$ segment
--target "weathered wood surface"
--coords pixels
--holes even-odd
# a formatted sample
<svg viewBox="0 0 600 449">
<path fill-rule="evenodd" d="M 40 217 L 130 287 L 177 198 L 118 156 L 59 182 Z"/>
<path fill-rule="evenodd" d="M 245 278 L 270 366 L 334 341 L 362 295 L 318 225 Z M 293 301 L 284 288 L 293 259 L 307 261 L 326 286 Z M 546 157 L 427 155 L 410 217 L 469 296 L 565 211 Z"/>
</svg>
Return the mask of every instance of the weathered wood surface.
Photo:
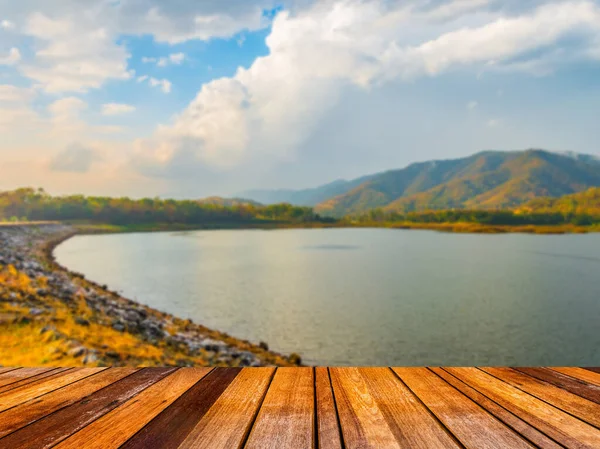
<svg viewBox="0 0 600 449">
<path fill-rule="evenodd" d="M 0 368 L 0 448 L 282 448 L 332 449 L 353 448 L 600 448 L 600 370 L 596 368 L 319 368 L 52 368 Z"/>
</svg>

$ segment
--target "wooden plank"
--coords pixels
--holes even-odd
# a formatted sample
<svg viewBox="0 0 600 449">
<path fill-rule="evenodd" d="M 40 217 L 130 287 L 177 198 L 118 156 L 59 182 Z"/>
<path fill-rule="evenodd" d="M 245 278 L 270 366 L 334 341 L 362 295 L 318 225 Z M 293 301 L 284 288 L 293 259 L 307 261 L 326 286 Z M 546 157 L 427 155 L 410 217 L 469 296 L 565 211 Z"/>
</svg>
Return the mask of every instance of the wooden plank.
<svg viewBox="0 0 600 449">
<path fill-rule="evenodd" d="M 94 374 L 106 369 L 107 368 L 77 368 L 60 372 L 56 372 L 49 376 L 39 380 L 8 391 L 0 396 L 0 411 L 3 411 L 27 401 L 36 398 Z"/>
<path fill-rule="evenodd" d="M 205 415 L 191 431 L 178 449 L 190 448 L 199 449 L 228 449 L 241 448 L 250 430 L 274 374 L 275 368 L 244 368 L 215 402 Z"/>
<path fill-rule="evenodd" d="M 561 371 L 555 370 L 551 370 L 547 368 L 515 368 L 516 370 L 535 378 L 544 381 L 562 389 L 596 403 L 600 405 L 600 386 L 589 383 L 584 380 L 570 375 Z M 580 370 L 587 374 L 589 372 L 585 370 Z M 594 373 L 590 373 L 592 376 Z"/>
<path fill-rule="evenodd" d="M 371 393 L 365 380 L 357 368 L 331 368 L 330 372 L 332 384 L 337 405 L 343 439 L 347 448 L 397 448 L 401 447 L 385 417 Z"/>
<path fill-rule="evenodd" d="M 526 449 L 535 447 L 511 429 L 496 419 L 484 409 L 454 388 L 427 368 L 392 368 L 401 379 L 424 404 L 466 448 L 487 448 L 491 449 L 518 448 Z"/>
<path fill-rule="evenodd" d="M 27 383 L 33 381 L 33 379 L 45 373 L 57 370 L 57 368 L 19 368 L 19 369 L 6 372 L 0 375 L 0 393 L 7 391 L 13 388 Z"/>
<path fill-rule="evenodd" d="M 314 374 L 312 368 L 278 368 L 275 374 L 250 434 L 245 447 L 250 449 L 257 448 L 265 449 L 270 448 L 284 449 L 289 448 L 315 448 L 314 419 Z"/>
<path fill-rule="evenodd" d="M 93 449 L 110 449 L 119 447 L 190 388 L 211 371 L 211 368 L 185 368 L 177 371 L 147 388 L 136 396 L 110 412 L 101 417 L 70 437 L 55 446 L 56 449 L 79 449 L 83 447 Z"/>
<path fill-rule="evenodd" d="M 442 448 L 459 447 L 457 442 L 431 413 L 418 397 L 412 392 L 406 386 L 390 368 L 360 368 L 359 372 L 365 380 L 371 395 L 382 412 L 395 436 L 396 440 L 404 447 Z"/>
<path fill-rule="evenodd" d="M 562 410 L 573 415 L 590 424 L 596 427 L 600 427 L 600 405 L 548 383 L 534 378 L 509 368 L 481 368 L 486 372 Z"/>
<path fill-rule="evenodd" d="M 600 367 L 585 367 L 584 369 L 597 373 L 600 373 Z"/>
<path fill-rule="evenodd" d="M 550 370 L 556 371 L 584 382 L 591 385 L 600 386 L 600 374 L 586 369 L 580 368 L 554 367 Z"/>
<path fill-rule="evenodd" d="M 71 406 L 62 409 L 8 435 L 0 440 L 0 447 L 5 447 L 13 449 L 45 449 L 53 446 L 115 408 L 166 376 L 174 372 L 176 368 L 144 368 L 84 398 Z"/>
<path fill-rule="evenodd" d="M 475 389 L 544 433 L 560 444 L 569 448 L 600 448 L 600 432 L 595 428 L 531 395 L 476 368 L 444 368 L 444 369 Z"/>
<path fill-rule="evenodd" d="M 207 412 L 227 387 L 240 372 L 241 368 L 221 368 L 210 373 L 181 396 L 147 425 L 120 447 L 129 449 L 136 448 L 159 448 L 164 449 L 177 448 L 200 420 Z"/>
<path fill-rule="evenodd" d="M 563 448 L 544 434 L 512 413 L 497 404 L 479 392 L 447 372 L 440 368 L 433 367 L 429 369 L 484 408 L 500 420 L 533 443 L 537 446 L 543 449 L 559 449 Z"/>
<path fill-rule="evenodd" d="M 315 377 L 317 428 L 318 445 L 319 449 L 341 449 L 342 445 L 338 417 L 329 374 L 328 369 L 324 367 L 317 367 L 315 370 Z"/>
<path fill-rule="evenodd" d="M 2 374 L 19 369 L 21 367 L 0 367 L 0 374 Z"/>
<path fill-rule="evenodd" d="M 62 408 L 68 406 L 97 391 L 137 371 L 135 368 L 111 368 L 93 375 L 52 392 L 28 401 L 3 412 L 0 415 L 0 438 Z"/>
</svg>

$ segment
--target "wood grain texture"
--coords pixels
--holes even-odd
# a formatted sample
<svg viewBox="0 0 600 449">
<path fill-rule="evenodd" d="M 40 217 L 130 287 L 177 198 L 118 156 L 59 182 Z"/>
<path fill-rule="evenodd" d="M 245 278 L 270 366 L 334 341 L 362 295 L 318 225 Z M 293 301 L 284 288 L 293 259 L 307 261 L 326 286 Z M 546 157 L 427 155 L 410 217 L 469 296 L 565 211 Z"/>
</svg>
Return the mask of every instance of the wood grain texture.
<svg viewBox="0 0 600 449">
<path fill-rule="evenodd" d="M 2 393 L 9 390 L 29 383 L 41 377 L 45 374 L 46 376 L 52 374 L 52 372 L 63 371 L 71 368 L 18 368 L 20 369 L 10 371 L 0 375 L 0 393 Z"/>
<path fill-rule="evenodd" d="M 0 395 L 0 411 L 3 411 L 27 401 L 53 391 L 106 369 L 107 368 L 77 368 L 60 372 L 56 371 L 51 375 L 39 380 L 8 391 Z"/>
<path fill-rule="evenodd" d="M 328 369 L 324 367 L 317 367 L 315 370 L 315 376 L 317 428 L 317 433 L 319 449 L 341 449 L 342 445 L 340 431 L 335 402 Z"/>
<path fill-rule="evenodd" d="M 360 368 L 359 371 L 365 380 L 368 388 L 387 421 L 398 442 L 404 447 L 425 448 L 446 448 L 459 447 L 456 441 L 427 408 L 423 405 L 422 401 L 412 393 L 390 368 Z"/>
<path fill-rule="evenodd" d="M 257 448 L 298 449 L 307 449 L 315 447 L 314 420 L 314 377 L 312 368 L 278 368 L 268 390 L 245 447 L 251 449 Z"/>
<path fill-rule="evenodd" d="M 185 439 L 201 418 L 205 415 L 222 393 L 240 372 L 240 368 L 223 368 L 210 373 L 183 394 L 173 403 L 123 445 L 122 449 L 143 448 L 157 448 L 166 449 L 177 448 Z"/>
<path fill-rule="evenodd" d="M 442 378 L 449 384 L 453 386 L 489 412 L 490 413 L 540 448 L 545 449 L 560 449 L 562 447 L 544 434 L 514 414 L 499 405 L 441 368 L 431 367 L 430 370 Z"/>
<path fill-rule="evenodd" d="M 114 409 L 164 377 L 172 373 L 176 368 L 144 368 L 92 394 L 70 406 L 56 412 L 0 439 L 0 447 L 15 449 L 43 449 L 52 447 L 95 420 Z"/>
<path fill-rule="evenodd" d="M 365 380 L 357 368 L 330 368 L 330 372 L 334 394 L 336 398 L 341 429 L 346 447 L 351 448 L 377 448 L 381 447 L 392 448 L 397 448 L 401 447 L 383 413 L 369 390 Z"/>
<path fill-rule="evenodd" d="M 191 431 L 179 448 L 210 449 L 230 449 L 241 448 L 250 430 L 274 373 L 275 368 L 244 368 L 216 401 L 206 414 Z"/>
<path fill-rule="evenodd" d="M 566 372 L 555 370 L 551 370 L 547 368 L 515 368 L 516 370 L 535 378 L 548 383 L 593 402 L 600 404 L 600 386 L 589 382 L 583 379 L 575 377 L 571 371 Z M 591 373 L 585 370 L 580 371 L 593 375 L 596 373 Z"/>
<path fill-rule="evenodd" d="M 132 436 L 185 392 L 211 371 L 211 368 L 192 368 L 194 369 L 179 370 L 153 384 L 128 401 L 93 422 L 53 448 L 60 449 L 79 449 L 84 447 L 88 449 L 107 449 L 118 448 Z"/>
<path fill-rule="evenodd" d="M 68 406 L 97 391 L 137 371 L 135 368 L 108 369 L 37 398 L 30 400 L 3 412 L 0 415 L 0 438 L 62 408 Z"/>
<path fill-rule="evenodd" d="M 21 367 L 0 367 L 0 375 L 5 373 L 19 369 Z"/>
<path fill-rule="evenodd" d="M 600 427 L 600 405 L 557 387 L 553 385 L 509 368 L 483 368 L 484 371 L 528 393 L 596 427 Z"/>
<path fill-rule="evenodd" d="M 112 368 L 0 369 L 5 390 L 0 395 L 0 444 L 0 449 L 83 448 L 232 448 L 308 448 L 331 449 L 354 448 L 516 448 L 539 447 L 544 449 L 571 448 L 600 448 L 600 414 L 597 379 L 600 374 L 588 369 L 560 368 L 354 368 Z"/>
<path fill-rule="evenodd" d="M 581 368 L 573 367 L 557 367 L 550 370 L 552 370 L 579 380 L 591 385 L 600 386 L 600 374 L 590 370 Z"/>
<path fill-rule="evenodd" d="M 600 367 L 585 367 L 584 369 L 597 373 L 599 373 L 600 375 Z"/>
<path fill-rule="evenodd" d="M 497 449 L 512 448 L 530 449 L 534 447 L 511 429 L 496 419 L 488 412 L 427 368 L 394 368 L 393 370 L 402 380 L 421 400 L 425 405 L 466 448 Z"/>
<path fill-rule="evenodd" d="M 444 369 L 475 389 L 544 433 L 563 446 L 570 448 L 600 448 L 600 432 L 595 428 L 523 391 L 476 368 L 444 368 Z"/>
</svg>

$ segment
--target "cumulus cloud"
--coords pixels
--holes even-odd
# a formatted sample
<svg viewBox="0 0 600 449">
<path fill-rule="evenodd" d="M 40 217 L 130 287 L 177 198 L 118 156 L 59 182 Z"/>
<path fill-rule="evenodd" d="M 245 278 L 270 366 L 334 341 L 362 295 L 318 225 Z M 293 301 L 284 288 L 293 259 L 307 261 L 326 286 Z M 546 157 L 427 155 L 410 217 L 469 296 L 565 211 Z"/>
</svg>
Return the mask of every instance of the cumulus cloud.
<svg viewBox="0 0 600 449">
<path fill-rule="evenodd" d="M 600 8 L 592 1 L 575 1 L 542 3 L 531 11 L 508 12 L 491 8 L 493 2 L 462 0 L 424 7 L 420 3 L 349 0 L 318 2 L 310 8 L 293 13 L 283 10 L 274 19 L 271 32 L 266 41 L 270 54 L 255 60 L 249 68 L 240 68 L 233 77 L 214 80 L 204 85 L 196 97 L 171 125 L 159 127 L 153 138 L 136 141 L 136 158 L 147 166 L 153 162 L 157 173 L 162 165 L 166 172 L 172 168 L 171 162 L 185 153 L 186 159 L 222 168 L 232 167 L 256 156 L 289 158 L 348 88 L 368 90 L 392 81 L 439 75 L 450 70 L 474 66 L 492 70 L 515 69 L 515 58 L 526 58 L 533 52 L 544 54 L 549 45 L 559 45 L 563 38 L 577 36 L 584 48 L 600 35 Z M 490 7 L 482 13 L 476 8 L 490 3 Z M 473 14 L 456 18 L 457 14 L 472 10 Z M 554 60 L 554 67 L 561 65 L 559 60 Z"/>
<path fill-rule="evenodd" d="M 13 65 L 20 61 L 21 59 L 21 54 L 18 48 L 12 47 L 14 48 L 11 48 L 6 56 L 0 56 L 0 65 Z"/>
<path fill-rule="evenodd" d="M 127 68 L 127 61 L 130 56 L 124 44 L 119 41 L 119 37 L 125 35 L 152 35 L 157 42 L 175 43 L 195 39 L 206 40 L 217 37 L 230 37 L 243 30 L 254 30 L 266 27 L 270 22 L 262 12 L 275 6 L 275 0 L 234 0 L 226 2 L 212 1 L 191 2 L 185 1 L 167 2 L 163 0 L 124 0 L 120 1 L 66 0 L 24 0 L 3 5 L 3 12 L 25 25 L 18 31 L 34 39 L 35 56 L 21 67 L 21 72 L 49 93 L 74 92 L 82 93 L 100 87 L 106 82 L 112 80 L 126 80 L 134 76 Z M 185 56 L 179 52 L 157 60 L 158 65 L 181 64 Z M 19 61 L 21 55 L 14 48 L 6 58 L 0 54 L 0 64 L 13 64 Z M 4 20 L 1 25 L 5 29 L 12 28 L 13 21 Z"/>
<path fill-rule="evenodd" d="M 93 163 L 101 159 L 97 152 L 92 148 L 85 146 L 80 143 L 72 143 L 61 152 L 55 155 L 51 160 L 49 164 L 49 169 L 53 171 L 62 172 L 81 173 L 85 173 L 89 171 Z"/>
<path fill-rule="evenodd" d="M 35 60 L 22 66 L 21 70 L 25 76 L 34 80 L 49 93 L 66 92 L 85 92 L 92 88 L 98 88 L 109 79 L 125 80 L 130 78 L 131 74 L 127 69 L 127 61 L 129 54 L 123 46 L 116 45 L 114 41 L 115 36 L 108 30 L 94 25 L 92 21 L 85 18 L 70 16 L 58 19 L 53 18 L 38 12 L 28 17 L 26 27 L 27 34 L 36 38 L 38 47 L 35 56 Z"/>
<path fill-rule="evenodd" d="M 106 116 L 119 115 L 133 112 L 137 109 L 134 106 L 126 104 L 114 103 L 110 103 L 102 105 L 102 114 Z"/>
</svg>

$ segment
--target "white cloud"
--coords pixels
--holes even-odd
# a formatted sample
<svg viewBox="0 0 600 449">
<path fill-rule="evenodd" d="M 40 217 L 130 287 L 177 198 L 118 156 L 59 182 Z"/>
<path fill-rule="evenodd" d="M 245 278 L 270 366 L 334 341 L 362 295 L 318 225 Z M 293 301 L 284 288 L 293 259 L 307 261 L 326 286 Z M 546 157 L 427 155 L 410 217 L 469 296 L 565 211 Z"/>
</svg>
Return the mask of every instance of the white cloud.
<svg viewBox="0 0 600 449">
<path fill-rule="evenodd" d="M 42 124 L 42 120 L 38 114 L 29 107 L 21 105 L 15 106 L 16 105 L 2 106 L 0 103 L 0 131 L 7 133 L 3 136 L 3 140 L 10 141 L 10 138 L 21 134 L 22 133 L 29 133 L 38 131 L 39 126 Z"/>
<path fill-rule="evenodd" d="M 21 88 L 16 86 L 10 85 L 0 85 L 0 102 L 13 103 L 26 103 L 30 101 L 35 95 L 35 91 L 33 89 L 25 88 Z"/>
<path fill-rule="evenodd" d="M 134 106 L 126 104 L 114 103 L 110 103 L 102 105 L 102 114 L 106 116 L 119 115 L 133 112 L 137 109 Z"/>
<path fill-rule="evenodd" d="M 129 54 L 123 46 L 115 44 L 114 35 L 108 30 L 97 25 L 92 18 L 68 16 L 58 19 L 52 18 L 41 13 L 35 13 L 27 18 L 26 34 L 36 38 L 38 48 L 35 54 L 35 60 L 25 65 L 21 69 L 24 75 L 38 82 L 43 89 L 50 93 L 67 92 L 85 92 L 92 88 L 98 88 L 109 79 L 125 80 L 131 78 L 132 74 L 127 69 L 127 61 Z"/>
<path fill-rule="evenodd" d="M 144 0 L 140 1 L 123 3 L 120 8 L 121 16 L 128 19 L 128 30 L 137 34 L 153 34 L 157 40 L 174 44 L 194 39 L 207 40 L 217 37 L 230 37 L 243 30 L 255 30 L 263 28 L 268 25 L 268 21 L 262 13 L 263 9 L 273 8 L 278 3 L 273 0 L 230 0 L 226 2 L 213 1 L 191 2 L 179 2 L 175 4 L 165 4 L 163 0 Z"/>
<path fill-rule="evenodd" d="M 173 53 L 165 57 L 155 58 L 157 57 L 142 57 L 141 61 L 144 63 L 155 63 L 159 67 L 165 67 L 169 65 L 181 65 L 185 61 L 186 57 L 185 53 L 181 52 Z"/>
<path fill-rule="evenodd" d="M 159 127 L 152 139 L 136 142 L 138 155 L 165 167 L 183 154 L 199 163 L 222 167 L 230 167 L 257 156 L 287 158 L 310 136 L 313 129 L 335 104 L 347 87 L 369 89 L 391 81 L 412 79 L 423 76 L 436 76 L 446 71 L 474 65 L 492 70 L 507 70 L 514 64 L 514 59 L 545 50 L 565 37 L 577 35 L 585 46 L 591 36 L 600 36 L 600 10 L 592 1 L 573 1 L 543 4 L 536 9 L 515 15 L 491 10 L 482 15 L 478 11 L 458 21 L 454 15 L 487 3 L 482 1 L 446 2 L 435 8 L 419 9 L 417 4 L 349 0 L 318 2 L 309 9 L 292 14 L 286 11 L 277 15 L 266 41 L 270 54 L 255 60 L 248 69 L 240 68 L 233 77 L 214 80 L 204 85 L 196 97 L 171 125 Z M 553 67 L 560 66 L 560 60 L 553 60 Z M 440 33 L 440 19 L 444 21 Z"/>
<path fill-rule="evenodd" d="M 158 87 L 164 93 L 170 93 L 172 89 L 172 84 L 169 80 L 165 79 L 160 79 L 146 75 L 143 75 L 138 77 L 136 81 L 139 83 L 148 82 L 147 84 L 152 87 Z"/>
<path fill-rule="evenodd" d="M 12 22 L 8 20 L 2 20 L 0 23 L 0 28 L 1 28 L 5 30 L 11 30 L 15 29 L 15 24 Z"/>
<path fill-rule="evenodd" d="M 493 118 L 494 119 L 490 119 L 486 122 L 486 126 L 491 127 L 489 128 L 494 128 L 498 127 L 502 124 L 501 120 Z"/>
<path fill-rule="evenodd" d="M 149 77 L 149 85 L 153 87 L 158 87 L 165 93 L 169 93 L 171 92 L 172 84 L 169 80 L 165 79 L 158 79 L 153 77 Z"/>
<path fill-rule="evenodd" d="M 21 54 L 18 48 L 12 47 L 14 48 L 11 48 L 6 56 L 0 56 L 0 65 L 13 65 L 20 61 L 21 59 Z"/>
<path fill-rule="evenodd" d="M 477 108 L 478 106 L 478 102 L 476 101 L 470 101 L 467 105 L 467 107 L 469 110 L 473 110 Z"/>
</svg>

